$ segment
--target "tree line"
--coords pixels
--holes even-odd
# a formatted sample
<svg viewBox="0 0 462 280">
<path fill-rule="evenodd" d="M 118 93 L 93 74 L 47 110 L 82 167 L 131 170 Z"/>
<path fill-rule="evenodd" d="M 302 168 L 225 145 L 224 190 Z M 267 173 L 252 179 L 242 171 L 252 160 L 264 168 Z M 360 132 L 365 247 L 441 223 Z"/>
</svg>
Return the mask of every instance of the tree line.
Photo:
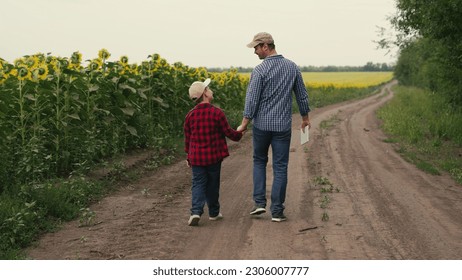
<svg viewBox="0 0 462 280">
<path fill-rule="evenodd" d="M 394 65 L 389 64 L 385 63 L 378 63 L 368 62 L 362 66 L 337 66 L 333 65 L 323 66 L 301 66 L 299 67 L 302 72 L 386 72 L 394 70 Z M 247 73 L 252 72 L 253 68 L 251 67 L 234 67 L 239 73 Z M 227 68 L 214 67 L 206 69 L 211 72 L 219 72 L 228 71 L 231 69 Z"/>
<path fill-rule="evenodd" d="M 398 33 L 392 38 L 383 38 L 378 44 L 384 48 L 390 48 L 394 45 L 399 47 L 400 53 L 394 70 L 395 76 L 401 84 L 420 87 L 428 89 L 447 99 L 452 106 L 459 109 L 462 104 L 462 0 L 441 0 L 437 1 L 431 0 L 397 0 L 396 5 L 398 11 L 395 16 L 391 17 L 390 21 Z"/>
</svg>

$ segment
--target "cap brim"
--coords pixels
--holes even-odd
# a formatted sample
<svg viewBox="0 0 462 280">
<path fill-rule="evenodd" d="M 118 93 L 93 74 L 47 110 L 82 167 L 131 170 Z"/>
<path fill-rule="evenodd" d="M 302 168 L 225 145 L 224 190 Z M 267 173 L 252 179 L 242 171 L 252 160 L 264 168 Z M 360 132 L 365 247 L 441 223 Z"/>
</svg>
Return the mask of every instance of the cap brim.
<svg viewBox="0 0 462 280">
<path fill-rule="evenodd" d="M 210 84 L 211 80 L 210 78 L 207 78 L 203 83 L 204 86 L 206 87 Z"/>
<path fill-rule="evenodd" d="M 248 48 L 253 48 L 259 44 L 259 42 L 251 41 L 253 42 L 251 42 L 248 44 L 247 45 Z"/>
</svg>

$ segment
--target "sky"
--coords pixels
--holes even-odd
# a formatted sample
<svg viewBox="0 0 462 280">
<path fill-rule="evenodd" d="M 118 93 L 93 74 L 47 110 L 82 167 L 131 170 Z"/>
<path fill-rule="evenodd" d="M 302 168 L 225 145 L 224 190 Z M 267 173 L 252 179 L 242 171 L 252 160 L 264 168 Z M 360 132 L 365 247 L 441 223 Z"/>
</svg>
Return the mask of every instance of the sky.
<svg viewBox="0 0 462 280">
<path fill-rule="evenodd" d="M 170 63 L 179 62 L 192 67 L 253 67 L 261 62 L 252 50 L 246 47 L 256 33 L 264 31 L 273 35 L 277 52 L 300 66 L 364 66 L 367 62 L 380 63 L 395 63 L 396 53 L 377 49 L 379 26 L 391 30 L 388 18 L 396 12 L 395 0 L 193 0 L 0 0 L 0 26 L 2 37 L 0 41 L 0 57 L 10 62 L 25 55 L 40 53 L 50 53 L 55 56 L 70 57 L 74 51 L 80 51 L 84 60 L 96 58 L 100 49 L 105 48 L 111 53 L 110 61 L 118 61 L 122 55 L 127 55 L 130 63 L 140 63 L 156 52 Z"/>
</svg>

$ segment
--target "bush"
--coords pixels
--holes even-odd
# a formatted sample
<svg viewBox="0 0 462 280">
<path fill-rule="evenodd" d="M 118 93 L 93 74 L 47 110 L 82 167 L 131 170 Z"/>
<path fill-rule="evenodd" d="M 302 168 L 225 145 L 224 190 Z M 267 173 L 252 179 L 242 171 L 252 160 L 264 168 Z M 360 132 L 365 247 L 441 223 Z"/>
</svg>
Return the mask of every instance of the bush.
<svg viewBox="0 0 462 280">
<path fill-rule="evenodd" d="M 42 211 L 37 207 L 36 203 L 26 203 L 21 200 L 10 197 L 6 195 L 0 195 L 0 259 L 8 259 L 17 257 L 17 252 L 23 247 L 29 244 L 35 237 L 40 230 L 40 221 L 43 216 Z"/>
<path fill-rule="evenodd" d="M 82 208 L 86 207 L 89 203 L 98 198 L 103 192 L 103 188 L 102 184 L 89 181 L 83 178 L 77 178 L 68 180 L 55 180 L 33 185 L 22 185 L 17 193 L 2 194 L 0 197 L 0 259 L 9 259 L 17 257 L 19 250 L 28 245 L 42 232 L 49 230 L 53 227 L 53 221 L 59 222 L 72 220 L 78 216 Z"/>
</svg>

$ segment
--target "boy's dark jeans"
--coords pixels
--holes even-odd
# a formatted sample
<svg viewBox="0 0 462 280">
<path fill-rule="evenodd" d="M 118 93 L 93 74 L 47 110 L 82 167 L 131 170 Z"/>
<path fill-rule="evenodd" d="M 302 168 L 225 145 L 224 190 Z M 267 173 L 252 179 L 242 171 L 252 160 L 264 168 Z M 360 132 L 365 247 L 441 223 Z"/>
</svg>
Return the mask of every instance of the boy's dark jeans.
<svg viewBox="0 0 462 280">
<path fill-rule="evenodd" d="M 206 202 L 207 203 L 210 217 L 215 217 L 220 213 L 219 194 L 220 185 L 221 161 L 212 165 L 204 166 L 192 166 L 192 202 L 191 215 L 195 214 L 200 216 L 204 213 L 203 209 Z"/>
</svg>

